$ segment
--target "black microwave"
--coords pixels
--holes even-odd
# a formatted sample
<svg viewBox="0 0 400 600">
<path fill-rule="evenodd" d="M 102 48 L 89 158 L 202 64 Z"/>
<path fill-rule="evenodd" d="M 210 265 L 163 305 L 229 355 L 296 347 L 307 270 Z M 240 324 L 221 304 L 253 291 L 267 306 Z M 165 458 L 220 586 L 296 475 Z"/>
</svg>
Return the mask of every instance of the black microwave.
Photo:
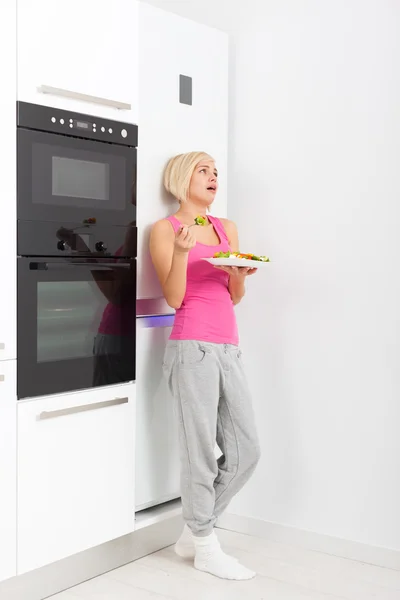
<svg viewBox="0 0 400 600">
<path fill-rule="evenodd" d="M 136 181 L 138 130 L 136 125 L 114 121 L 40 105 L 17 102 L 17 217 L 19 221 L 45 221 L 127 226 L 128 222 L 136 226 Z"/>
</svg>

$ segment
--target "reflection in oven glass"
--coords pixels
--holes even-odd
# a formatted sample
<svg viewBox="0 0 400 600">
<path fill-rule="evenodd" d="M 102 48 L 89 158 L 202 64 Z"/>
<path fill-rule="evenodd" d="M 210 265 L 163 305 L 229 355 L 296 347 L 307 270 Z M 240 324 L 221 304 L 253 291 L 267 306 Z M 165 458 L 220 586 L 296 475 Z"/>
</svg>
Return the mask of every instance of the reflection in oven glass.
<svg viewBox="0 0 400 600">
<path fill-rule="evenodd" d="M 94 340 L 104 308 L 107 302 L 95 284 L 83 281 L 75 282 L 38 282 L 37 293 L 38 316 L 37 323 L 37 362 L 47 362 L 88 357 L 92 356 Z"/>
<path fill-rule="evenodd" d="M 103 312 L 94 345 L 94 354 L 95 358 L 93 378 L 93 385 L 97 386 L 114 384 L 134 380 L 135 356 L 135 280 L 130 270 L 123 269 L 118 272 L 114 271 L 108 284 L 101 280 L 93 273 L 97 284 L 107 298 L 108 302 Z M 129 244 L 129 233 L 126 240 L 127 248 Z"/>
</svg>

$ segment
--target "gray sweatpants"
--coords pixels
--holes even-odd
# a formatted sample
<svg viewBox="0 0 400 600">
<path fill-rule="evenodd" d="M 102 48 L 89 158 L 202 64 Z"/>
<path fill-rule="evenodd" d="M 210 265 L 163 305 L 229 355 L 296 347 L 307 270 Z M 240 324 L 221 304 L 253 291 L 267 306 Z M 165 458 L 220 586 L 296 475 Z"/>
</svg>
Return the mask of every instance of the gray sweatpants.
<svg viewBox="0 0 400 600">
<path fill-rule="evenodd" d="M 166 348 L 163 369 L 175 401 L 176 413 L 179 425 L 179 438 L 181 461 L 181 493 L 184 519 L 195 536 L 206 536 L 211 533 L 217 519 L 250 477 L 259 461 L 260 453 L 251 401 L 242 362 L 241 352 L 237 346 L 189 341 L 169 341 Z M 217 461 L 215 451 L 216 443 L 223 454 Z"/>
</svg>

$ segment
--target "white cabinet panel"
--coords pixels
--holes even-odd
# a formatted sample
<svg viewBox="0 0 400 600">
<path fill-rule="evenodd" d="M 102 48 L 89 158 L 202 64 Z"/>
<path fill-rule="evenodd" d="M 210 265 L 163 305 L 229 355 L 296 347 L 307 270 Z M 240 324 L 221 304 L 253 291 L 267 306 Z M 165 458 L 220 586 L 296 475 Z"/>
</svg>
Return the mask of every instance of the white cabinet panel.
<svg viewBox="0 0 400 600">
<path fill-rule="evenodd" d="M 140 2 L 139 15 L 139 89 L 140 123 L 138 163 L 138 218 L 139 234 L 138 257 L 138 298 L 161 296 L 161 291 L 152 268 L 148 250 L 148 238 L 151 225 L 174 211 L 174 206 L 162 191 L 162 173 L 168 159 L 176 154 L 196 150 L 204 150 L 216 159 L 220 173 L 221 185 L 211 213 L 224 218 L 227 211 L 227 157 L 228 135 L 228 36 L 224 33 L 204 26 Z M 193 93 L 192 106 L 180 103 L 179 86 L 180 75 L 192 77 Z"/>
<path fill-rule="evenodd" d="M 0 113 L 2 117 L 2 126 L 1 130 L 3 150 L 1 158 L 1 186 L 0 209 L 1 224 L 0 247 L 0 253 L 2 268 L 2 277 L 0 307 L 0 360 L 16 359 L 16 112 L 15 108 L 16 96 L 16 64 L 14 48 L 16 47 L 16 0 L 8 0 L 0 4 L 0 21 L 1 25 L 0 48 L 0 55 L 8 60 L 2 60 L 2 71 L 3 83 L 0 96 Z"/>
<path fill-rule="evenodd" d="M 17 535 L 16 524 L 16 488 L 17 484 L 16 473 L 16 361 L 1 361 L 0 366 L 0 581 L 16 576 L 16 539 Z"/>
<path fill-rule="evenodd" d="M 129 533 L 134 530 L 134 479 L 135 385 L 130 384 L 23 402 L 18 403 L 18 574 L 32 570 Z"/>
<path fill-rule="evenodd" d="M 112 1 L 80 0 L 18 0 L 18 100 L 47 105 L 129 122 L 137 122 L 138 18 L 138 3 L 134 0 L 117 0 Z M 39 93 L 37 88 L 44 85 L 133 105 L 131 110 L 120 110 L 86 102 L 82 102 Z"/>
<path fill-rule="evenodd" d="M 162 365 L 165 347 L 170 334 L 174 315 L 143 318 L 137 320 L 137 358 L 136 362 L 137 376 L 136 450 L 136 509 L 140 510 L 176 498 L 180 496 L 180 467 L 177 429 L 173 407 L 173 400 L 163 376 Z"/>
</svg>

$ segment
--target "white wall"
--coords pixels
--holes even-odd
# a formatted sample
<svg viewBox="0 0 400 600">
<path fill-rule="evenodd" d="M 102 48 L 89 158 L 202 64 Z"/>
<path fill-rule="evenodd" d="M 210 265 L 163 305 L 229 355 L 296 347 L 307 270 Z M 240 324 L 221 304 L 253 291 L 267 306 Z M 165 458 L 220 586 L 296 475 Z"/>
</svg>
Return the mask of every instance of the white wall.
<svg viewBox="0 0 400 600">
<path fill-rule="evenodd" d="M 397 482 L 400 471 L 400 239 L 400 3 L 388 0 L 293 2 L 274 3 L 268 12 L 260 2 L 251 29 L 234 37 L 231 130 L 233 140 L 230 164 L 229 216 L 239 223 L 243 250 L 270 254 L 272 265 L 249 282 L 249 294 L 239 312 L 240 327 L 260 430 L 263 458 L 255 477 L 231 507 L 232 512 L 383 547 L 400 549 L 400 487 Z"/>
</svg>

